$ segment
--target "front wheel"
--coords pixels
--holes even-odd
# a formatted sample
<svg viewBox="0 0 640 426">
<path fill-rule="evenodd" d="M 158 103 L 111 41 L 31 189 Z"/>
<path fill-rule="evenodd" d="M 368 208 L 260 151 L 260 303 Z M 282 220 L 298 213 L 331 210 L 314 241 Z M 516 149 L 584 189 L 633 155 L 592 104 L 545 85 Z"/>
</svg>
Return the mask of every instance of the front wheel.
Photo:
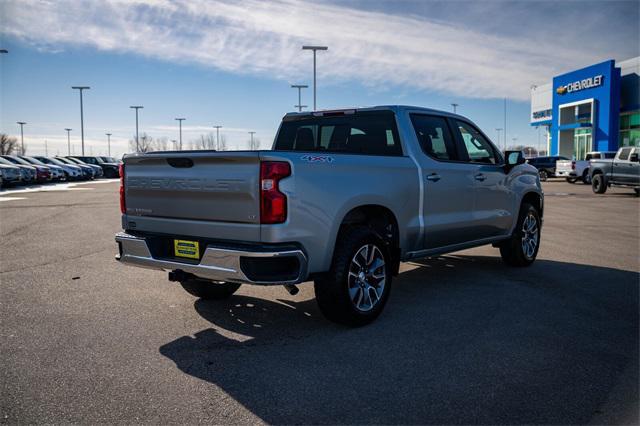
<svg viewBox="0 0 640 426">
<path fill-rule="evenodd" d="M 511 237 L 500 245 L 500 251 L 503 261 L 509 265 L 522 267 L 531 265 L 536 259 L 540 244 L 541 228 L 541 223 L 538 210 L 532 205 L 528 203 L 523 203 L 521 207 L 515 230 Z"/>
<path fill-rule="evenodd" d="M 314 288 L 317 302 L 321 311 L 329 320 L 342 324 L 352 326 L 360 326 L 368 324 L 377 318 L 385 306 L 391 290 L 392 270 L 390 259 L 384 242 L 369 228 L 359 226 L 345 229 L 336 245 L 331 270 L 314 280 Z"/>
<path fill-rule="evenodd" d="M 597 174 L 593 176 L 592 181 L 592 191 L 597 194 L 603 194 L 606 192 L 607 188 L 604 176 L 601 174 Z"/>
<path fill-rule="evenodd" d="M 185 290 L 192 295 L 204 299 L 213 300 L 224 299 L 228 298 L 238 290 L 241 284 L 224 282 L 225 283 L 218 283 L 206 280 L 196 279 L 185 280 L 180 283 Z"/>
</svg>

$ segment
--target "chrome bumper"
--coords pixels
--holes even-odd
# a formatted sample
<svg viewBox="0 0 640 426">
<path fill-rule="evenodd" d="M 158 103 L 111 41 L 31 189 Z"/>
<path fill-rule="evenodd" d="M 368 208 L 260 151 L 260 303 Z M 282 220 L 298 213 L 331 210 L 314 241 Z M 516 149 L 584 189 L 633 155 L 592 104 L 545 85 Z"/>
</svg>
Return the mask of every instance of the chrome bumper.
<svg viewBox="0 0 640 426">
<path fill-rule="evenodd" d="M 145 268 L 168 271 L 180 270 L 198 277 L 215 281 L 233 282 L 246 284 L 271 285 L 296 284 L 305 281 L 307 272 L 307 259 L 302 250 L 266 251 L 250 251 L 226 249 L 208 246 L 205 251 L 199 264 L 195 264 L 170 260 L 154 259 L 144 238 L 122 232 L 115 235 L 115 239 L 120 247 L 120 253 L 115 258 L 122 263 Z M 295 279 L 284 281 L 255 281 L 246 276 L 240 265 L 240 258 L 260 258 L 293 257 L 297 258 L 299 263 L 299 273 Z"/>
</svg>

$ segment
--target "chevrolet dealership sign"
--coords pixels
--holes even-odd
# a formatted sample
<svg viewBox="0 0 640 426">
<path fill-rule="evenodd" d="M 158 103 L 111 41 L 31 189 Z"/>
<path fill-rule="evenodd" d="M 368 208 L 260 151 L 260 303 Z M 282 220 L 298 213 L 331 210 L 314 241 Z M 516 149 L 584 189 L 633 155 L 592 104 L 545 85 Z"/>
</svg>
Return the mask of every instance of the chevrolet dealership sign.
<svg viewBox="0 0 640 426">
<path fill-rule="evenodd" d="M 575 92 L 586 89 L 594 88 L 603 85 L 604 75 L 596 75 L 598 76 L 591 77 L 573 82 L 559 87 L 555 91 L 560 95 L 568 93 Z"/>
</svg>

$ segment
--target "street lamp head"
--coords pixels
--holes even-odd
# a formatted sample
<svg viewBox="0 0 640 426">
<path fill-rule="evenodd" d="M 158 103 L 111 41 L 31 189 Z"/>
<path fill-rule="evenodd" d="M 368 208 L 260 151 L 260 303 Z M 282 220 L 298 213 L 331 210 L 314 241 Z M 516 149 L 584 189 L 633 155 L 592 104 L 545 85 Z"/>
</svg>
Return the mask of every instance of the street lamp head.
<svg viewBox="0 0 640 426">
<path fill-rule="evenodd" d="M 74 89 L 78 89 L 81 90 L 90 89 L 90 87 L 88 86 L 73 86 L 70 88 Z"/>
<path fill-rule="evenodd" d="M 308 45 L 304 46 L 302 46 L 302 50 L 315 50 L 313 51 L 322 50 L 328 50 L 328 47 L 326 46 Z"/>
<path fill-rule="evenodd" d="M 292 83 L 291 88 L 296 88 L 300 89 L 307 88 L 310 86 L 306 85 L 293 84 Z"/>
<path fill-rule="evenodd" d="M 64 130 L 68 132 L 72 131 L 72 129 L 70 128 L 65 128 Z"/>
<path fill-rule="evenodd" d="M 180 121 L 186 120 L 186 118 L 175 118 L 175 120 Z"/>
<path fill-rule="evenodd" d="M 15 122 L 20 125 L 24 125 L 28 124 L 26 122 L 18 121 L 19 122 Z"/>
<path fill-rule="evenodd" d="M 130 108 L 135 109 L 145 108 L 142 106 L 130 106 Z"/>
<path fill-rule="evenodd" d="M 112 134 L 113 133 L 106 133 L 104 134 L 110 137 Z"/>
</svg>

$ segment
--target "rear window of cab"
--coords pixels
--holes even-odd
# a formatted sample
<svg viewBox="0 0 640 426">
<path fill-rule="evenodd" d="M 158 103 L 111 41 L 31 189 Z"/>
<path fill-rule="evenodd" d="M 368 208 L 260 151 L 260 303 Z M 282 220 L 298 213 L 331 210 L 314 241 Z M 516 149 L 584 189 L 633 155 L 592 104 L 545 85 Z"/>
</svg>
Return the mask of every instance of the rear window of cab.
<svg viewBox="0 0 640 426">
<path fill-rule="evenodd" d="M 306 116 L 290 118 L 285 118 L 278 133 L 274 149 L 280 151 L 318 152 L 392 156 L 399 156 L 403 155 L 396 124 L 395 115 L 392 111 L 365 111 L 326 116 Z"/>
</svg>

